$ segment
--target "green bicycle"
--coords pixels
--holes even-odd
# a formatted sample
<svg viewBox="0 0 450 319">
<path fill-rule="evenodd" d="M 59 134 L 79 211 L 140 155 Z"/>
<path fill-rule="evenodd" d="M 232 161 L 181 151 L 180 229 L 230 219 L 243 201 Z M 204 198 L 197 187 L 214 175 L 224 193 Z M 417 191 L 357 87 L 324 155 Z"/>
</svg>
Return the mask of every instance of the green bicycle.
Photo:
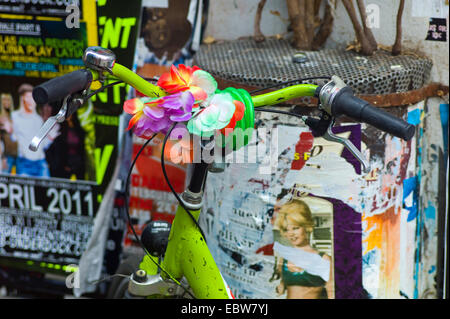
<svg viewBox="0 0 450 319">
<path fill-rule="evenodd" d="M 254 126 L 255 111 L 275 112 L 300 117 L 311 129 L 314 136 L 322 136 L 331 141 L 341 143 L 357 158 L 366 173 L 370 170 L 368 163 L 356 147 L 348 140 L 334 135 L 331 130 L 338 116 L 345 115 L 359 122 L 364 122 L 390 134 L 406 140 L 411 139 L 415 132 L 414 126 L 379 109 L 356 97 L 348 86 L 337 76 L 332 76 L 325 85 L 295 84 L 268 93 L 253 95 L 242 89 L 229 88 L 218 91 L 216 82 L 209 73 L 199 69 L 182 66 L 178 70 L 173 66 L 171 73 L 161 76 L 155 85 L 115 61 L 115 56 L 112 51 L 99 47 L 89 47 L 84 54 L 85 68 L 48 81 L 35 88 L 32 95 L 38 104 L 63 101 L 63 106 L 57 115 L 48 119 L 30 145 L 30 149 L 35 150 L 55 124 L 63 121 L 78 109 L 88 99 L 98 92 L 118 83 L 125 82 L 142 94 L 144 98 L 137 98 L 125 103 L 124 110 L 133 115 L 129 127 L 138 135 L 148 139 L 147 143 L 158 133 L 164 134 L 161 158 L 162 170 L 168 184 L 179 203 L 172 225 L 157 221 L 150 224 L 145 236 L 140 239 L 132 229 L 145 254 L 138 267 L 114 285 L 115 293 L 113 297 L 133 296 L 138 297 L 148 297 L 220 299 L 233 297 L 210 252 L 198 221 L 202 206 L 203 192 L 208 171 L 213 164 L 210 158 L 201 154 L 210 154 L 213 149 L 221 156 L 245 146 L 249 142 Z M 186 190 L 180 195 L 175 192 L 166 175 L 164 157 L 166 144 L 169 139 L 180 141 L 184 137 L 190 138 L 180 153 L 183 158 L 191 156 L 192 173 Z M 278 104 L 287 100 L 305 96 L 318 98 L 321 117 L 316 118 L 261 107 Z M 91 93 L 90 88 L 93 81 L 100 81 L 103 87 Z M 201 151 L 199 156 L 192 155 L 197 146 Z M 309 79 L 298 79 L 300 83 Z"/>
</svg>

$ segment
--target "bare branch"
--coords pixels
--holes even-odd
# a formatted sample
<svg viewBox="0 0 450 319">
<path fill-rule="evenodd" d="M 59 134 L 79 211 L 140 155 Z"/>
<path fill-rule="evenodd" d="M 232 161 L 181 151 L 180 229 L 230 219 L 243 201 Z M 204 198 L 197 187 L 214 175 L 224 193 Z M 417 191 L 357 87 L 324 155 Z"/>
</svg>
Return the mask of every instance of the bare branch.
<svg viewBox="0 0 450 319">
<path fill-rule="evenodd" d="M 311 45 L 313 41 L 315 33 L 315 15 L 314 11 L 315 9 L 314 5 L 314 1 L 309 0 L 305 0 L 305 13 L 306 17 L 305 22 L 306 33 L 308 40 L 308 47 L 312 48 L 311 47 Z"/>
<path fill-rule="evenodd" d="M 317 16 L 319 15 L 319 12 L 322 0 L 314 0 L 314 15 Z"/>
<path fill-rule="evenodd" d="M 309 49 L 308 42 L 308 37 L 306 32 L 305 21 L 305 0 L 287 0 L 287 5 L 289 16 L 291 23 L 291 27 L 293 31 L 293 46 L 298 49 L 307 50 Z"/>
<path fill-rule="evenodd" d="M 371 30 L 367 25 L 367 20 L 366 9 L 363 0 L 356 0 L 358 7 L 363 27 L 364 33 L 367 39 L 370 44 L 372 50 L 377 50 L 377 43 L 373 34 Z"/>
<path fill-rule="evenodd" d="M 258 4 L 254 22 L 254 38 L 256 42 L 263 42 L 265 39 L 265 37 L 261 31 L 260 25 L 262 13 L 264 7 L 266 2 L 266 0 L 260 0 L 260 2 Z"/>
<path fill-rule="evenodd" d="M 325 42 L 331 33 L 333 25 L 333 22 L 334 18 L 332 14 L 332 10 L 331 6 L 327 3 L 326 2 L 325 12 L 319 30 L 316 35 L 313 42 L 312 47 L 313 50 L 318 50 Z"/>
<path fill-rule="evenodd" d="M 351 20 L 356 36 L 358 40 L 361 45 L 361 50 L 362 54 L 367 55 L 372 55 L 374 51 L 371 47 L 371 46 L 366 37 L 363 29 L 359 23 L 355 9 L 353 4 L 351 0 L 342 0 L 344 6 Z"/>
<path fill-rule="evenodd" d="M 286 0 L 289 17 L 291 23 L 289 29 L 293 31 L 293 46 L 298 49 L 303 50 L 316 50 L 321 47 L 331 33 L 333 21 L 334 20 L 332 8 L 326 0 L 325 12 L 322 19 L 320 17 L 320 8 L 323 1 L 321 0 Z"/>
<path fill-rule="evenodd" d="M 404 0 L 400 0 L 400 2 L 397 14 L 396 31 L 396 37 L 395 42 L 392 49 L 392 54 L 394 55 L 398 55 L 401 53 L 402 27 L 402 17 L 404 6 L 405 1 Z"/>
</svg>

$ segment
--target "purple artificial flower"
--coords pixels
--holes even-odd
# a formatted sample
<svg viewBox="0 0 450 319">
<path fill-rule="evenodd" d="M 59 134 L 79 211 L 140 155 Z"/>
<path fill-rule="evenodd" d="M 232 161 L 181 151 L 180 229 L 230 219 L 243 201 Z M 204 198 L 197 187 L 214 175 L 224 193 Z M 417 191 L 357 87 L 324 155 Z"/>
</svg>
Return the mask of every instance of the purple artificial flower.
<svg viewBox="0 0 450 319">
<path fill-rule="evenodd" d="M 149 98 L 136 98 L 125 102 L 124 107 L 125 112 L 134 115 L 129 123 L 128 128 L 134 127 L 134 133 L 139 136 L 144 137 L 150 137 L 152 134 L 160 132 L 166 134 L 167 132 L 174 123 L 184 122 L 189 120 L 192 116 L 192 108 L 195 102 L 194 96 L 188 91 L 184 91 L 159 98 L 147 100 Z"/>
</svg>

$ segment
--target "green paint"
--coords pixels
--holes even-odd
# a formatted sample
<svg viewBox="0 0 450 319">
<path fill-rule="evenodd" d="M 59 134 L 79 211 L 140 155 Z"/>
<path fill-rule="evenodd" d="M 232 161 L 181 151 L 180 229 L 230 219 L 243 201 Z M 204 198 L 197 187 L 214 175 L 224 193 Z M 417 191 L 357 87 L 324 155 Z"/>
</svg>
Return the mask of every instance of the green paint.
<svg viewBox="0 0 450 319">
<path fill-rule="evenodd" d="M 105 25 L 105 24 L 107 17 L 105 16 L 100 16 L 98 21 L 99 25 Z"/>
<path fill-rule="evenodd" d="M 119 83 L 121 84 L 114 85 L 113 88 L 113 103 L 117 105 L 122 103 L 121 94 L 120 95 L 120 90 L 122 87 L 126 87 L 128 85 L 125 83 Z"/>
<path fill-rule="evenodd" d="M 72 266 L 63 266 L 63 270 L 67 272 L 76 272 L 78 269 L 78 267 Z"/>
<path fill-rule="evenodd" d="M 99 114 L 95 114 L 93 117 L 94 122 L 97 124 L 109 126 L 119 126 L 119 120 L 120 120 L 118 116 L 104 115 Z"/>
<path fill-rule="evenodd" d="M 300 97 L 310 96 L 314 96 L 316 90 L 318 86 L 310 84 L 299 84 L 264 94 L 258 95 L 252 97 L 253 103 L 255 107 L 266 106 L 278 104 L 288 100 Z"/>
<path fill-rule="evenodd" d="M 113 49 L 119 47 L 119 41 L 120 43 L 120 48 L 125 48 L 127 47 L 130 34 L 132 28 L 136 23 L 136 18 L 132 17 L 122 18 L 118 17 L 114 20 L 111 18 L 107 19 L 107 18 L 103 16 L 99 18 L 99 25 L 104 25 L 102 37 L 101 46 L 105 48 L 111 48 Z"/>
<path fill-rule="evenodd" d="M 98 20 L 100 25 L 104 24 L 103 32 L 102 36 L 101 47 L 108 48 L 117 48 L 119 44 L 122 26 L 121 25 L 121 18 L 117 18 L 115 22 L 116 23 L 114 23 L 112 18 L 107 19 L 105 23 L 104 21 L 105 21 L 104 17 L 102 17 Z"/>
<path fill-rule="evenodd" d="M 102 184 L 103 179 L 107 169 L 112 153 L 114 149 L 114 145 L 112 144 L 108 144 L 106 145 L 105 145 L 102 152 L 101 148 L 96 148 L 95 151 L 95 159 L 96 175 L 96 179 L 98 185 Z"/>
<path fill-rule="evenodd" d="M 113 75 L 132 86 L 134 88 L 145 95 L 151 97 L 156 97 L 165 96 L 166 92 L 159 87 L 148 82 L 138 75 L 132 71 L 125 67 L 117 63 L 115 63 L 112 69 Z"/>
<path fill-rule="evenodd" d="M 126 48 L 128 44 L 129 40 L 130 32 L 132 28 L 136 23 L 136 18 L 134 17 L 130 17 L 126 18 L 123 18 L 122 21 L 123 34 L 120 46 L 122 48 Z"/>
<path fill-rule="evenodd" d="M 105 103 L 109 102 L 108 101 L 108 93 L 106 89 L 105 91 L 99 92 L 96 95 L 92 96 L 91 100 L 94 102 L 96 102 L 98 96 L 100 102 Z"/>
<path fill-rule="evenodd" d="M 158 272 L 158 268 L 157 264 L 159 263 L 158 260 L 158 258 L 153 256 L 145 255 L 139 266 L 140 269 L 145 270 L 148 275 L 156 275 Z"/>
<path fill-rule="evenodd" d="M 200 299 L 228 299 L 227 291 L 219 270 L 208 248 L 197 227 L 184 209 L 179 206 L 172 224 L 168 245 L 162 267 L 174 277 L 179 279 L 185 276 L 189 283 L 196 297 Z M 191 211 L 194 218 L 198 220 L 200 210 Z"/>
</svg>

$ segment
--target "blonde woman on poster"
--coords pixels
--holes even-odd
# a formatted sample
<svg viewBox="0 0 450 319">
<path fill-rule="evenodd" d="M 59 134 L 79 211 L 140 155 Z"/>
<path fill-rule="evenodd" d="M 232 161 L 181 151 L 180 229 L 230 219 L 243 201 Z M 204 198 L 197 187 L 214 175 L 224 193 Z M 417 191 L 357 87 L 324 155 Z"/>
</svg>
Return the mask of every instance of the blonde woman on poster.
<svg viewBox="0 0 450 319">
<path fill-rule="evenodd" d="M 280 283 L 276 289 L 279 295 L 286 293 L 287 299 L 330 299 L 334 298 L 334 284 L 332 266 L 332 258 L 325 253 L 321 252 L 312 247 L 310 240 L 314 227 L 314 223 L 310 208 L 304 201 L 295 198 L 290 201 L 281 205 L 278 210 L 276 218 L 274 222 L 274 228 L 280 232 L 280 239 L 275 241 L 273 248 L 274 252 L 277 257 L 276 274 L 280 279 Z"/>
</svg>

